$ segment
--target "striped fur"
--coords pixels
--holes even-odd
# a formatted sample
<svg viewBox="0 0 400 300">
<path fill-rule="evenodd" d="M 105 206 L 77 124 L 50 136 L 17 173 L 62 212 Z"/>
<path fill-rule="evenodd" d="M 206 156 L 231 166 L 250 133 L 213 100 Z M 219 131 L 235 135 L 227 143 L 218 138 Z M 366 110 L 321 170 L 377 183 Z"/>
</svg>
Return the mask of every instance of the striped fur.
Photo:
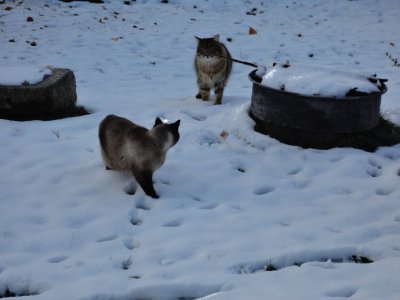
<svg viewBox="0 0 400 300">
<path fill-rule="evenodd" d="M 232 69 L 232 61 L 217 57 L 219 56 L 232 57 L 224 44 L 219 41 L 219 34 L 211 38 L 205 38 L 203 39 L 196 37 L 198 41 L 198 45 L 194 63 L 199 91 L 196 98 L 206 101 L 209 99 L 210 90 L 213 89 L 215 93 L 215 104 L 221 104 L 224 90 Z"/>
</svg>

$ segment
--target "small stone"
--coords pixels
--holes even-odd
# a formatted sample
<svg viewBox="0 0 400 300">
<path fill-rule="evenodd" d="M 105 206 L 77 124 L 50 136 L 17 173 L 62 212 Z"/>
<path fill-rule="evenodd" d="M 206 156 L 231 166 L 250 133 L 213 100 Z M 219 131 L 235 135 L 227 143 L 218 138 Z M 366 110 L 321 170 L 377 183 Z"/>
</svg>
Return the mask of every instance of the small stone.
<svg viewBox="0 0 400 300">
<path fill-rule="evenodd" d="M 34 21 L 32 17 L 29 16 L 29 18 L 28 16 L 26 21 L 29 22 L 33 22 Z"/>
</svg>

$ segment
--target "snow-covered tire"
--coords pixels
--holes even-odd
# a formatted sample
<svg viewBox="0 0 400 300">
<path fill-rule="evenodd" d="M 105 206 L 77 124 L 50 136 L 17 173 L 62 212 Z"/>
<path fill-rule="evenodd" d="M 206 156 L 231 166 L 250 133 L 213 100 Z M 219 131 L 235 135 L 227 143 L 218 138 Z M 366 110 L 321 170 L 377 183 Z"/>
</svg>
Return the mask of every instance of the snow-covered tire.
<svg viewBox="0 0 400 300">
<path fill-rule="evenodd" d="M 255 130 L 268 135 L 284 143 L 309 148 L 327 149 L 340 146 L 353 146 L 345 143 L 356 133 L 365 133 L 378 127 L 380 120 L 380 112 L 381 96 L 388 90 L 384 84 L 382 91 L 367 95 L 349 97 L 345 99 L 339 99 L 331 97 L 322 97 L 302 95 L 274 89 L 261 85 L 253 70 L 249 75 L 249 79 L 253 82 L 251 103 L 248 115 L 255 121 Z M 368 148 L 368 151 L 374 151 L 374 147 L 367 146 L 361 149 Z"/>
<path fill-rule="evenodd" d="M 45 76 L 41 82 L 31 85 L 24 85 L 14 86 L 0 85 L 0 118 L 19 121 L 30 120 L 50 120 L 73 116 L 87 114 L 86 110 L 81 107 L 76 106 L 77 99 L 75 78 L 74 74 L 71 70 L 62 68 L 54 68 L 51 75 Z"/>
</svg>

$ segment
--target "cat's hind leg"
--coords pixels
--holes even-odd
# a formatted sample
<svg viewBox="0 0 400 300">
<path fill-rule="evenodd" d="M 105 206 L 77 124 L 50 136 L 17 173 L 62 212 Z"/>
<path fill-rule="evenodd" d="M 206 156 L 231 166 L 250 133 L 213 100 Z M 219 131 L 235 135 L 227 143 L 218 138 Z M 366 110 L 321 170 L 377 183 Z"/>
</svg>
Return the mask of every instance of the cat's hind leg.
<svg viewBox="0 0 400 300">
<path fill-rule="evenodd" d="M 147 195 L 151 197 L 156 199 L 159 198 L 159 197 L 154 189 L 152 178 L 153 172 L 152 172 L 148 170 L 143 170 L 145 171 L 133 171 L 133 174 L 136 180 L 146 194 Z"/>
<path fill-rule="evenodd" d="M 210 90 L 210 88 L 208 86 L 204 85 L 200 85 L 199 87 L 199 91 L 197 95 L 196 96 L 197 99 L 203 99 L 201 100 L 205 101 L 209 100 Z"/>
<path fill-rule="evenodd" d="M 222 103 L 222 99 L 224 90 L 224 84 L 222 83 L 217 83 L 215 86 L 215 96 L 216 96 L 214 104 L 216 105 L 220 105 Z"/>
</svg>

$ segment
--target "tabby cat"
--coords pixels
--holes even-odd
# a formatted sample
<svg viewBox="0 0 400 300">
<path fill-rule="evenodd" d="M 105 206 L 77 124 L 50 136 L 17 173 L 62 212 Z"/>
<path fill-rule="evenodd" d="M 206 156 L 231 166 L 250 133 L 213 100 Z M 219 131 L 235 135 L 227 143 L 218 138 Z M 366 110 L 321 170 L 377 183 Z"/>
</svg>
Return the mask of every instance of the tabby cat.
<svg viewBox="0 0 400 300">
<path fill-rule="evenodd" d="M 216 35 L 211 38 L 201 38 L 195 37 L 198 41 L 196 54 L 194 63 L 199 91 L 196 97 L 205 101 L 209 99 L 210 90 L 214 88 L 215 94 L 215 104 L 221 104 L 224 89 L 232 69 L 232 61 L 219 57 L 221 56 L 231 58 L 229 51 L 223 43 L 219 42 L 219 35 Z"/>
</svg>

